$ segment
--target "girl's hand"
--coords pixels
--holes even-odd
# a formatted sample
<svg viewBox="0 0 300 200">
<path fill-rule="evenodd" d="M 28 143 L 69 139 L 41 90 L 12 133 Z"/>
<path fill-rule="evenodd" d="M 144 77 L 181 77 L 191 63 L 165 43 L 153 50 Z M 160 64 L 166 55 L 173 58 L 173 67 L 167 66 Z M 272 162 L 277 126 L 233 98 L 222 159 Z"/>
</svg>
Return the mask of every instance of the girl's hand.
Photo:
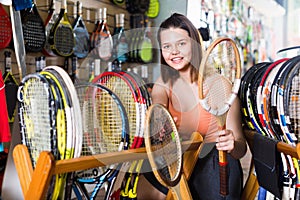
<svg viewBox="0 0 300 200">
<path fill-rule="evenodd" d="M 218 132 L 218 136 L 216 140 L 216 146 L 217 150 L 226 151 L 229 153 L 234 149 L 234 143 L 235 139 L 232 131 L 230 130 L 223 130 Z"/>
</svg>

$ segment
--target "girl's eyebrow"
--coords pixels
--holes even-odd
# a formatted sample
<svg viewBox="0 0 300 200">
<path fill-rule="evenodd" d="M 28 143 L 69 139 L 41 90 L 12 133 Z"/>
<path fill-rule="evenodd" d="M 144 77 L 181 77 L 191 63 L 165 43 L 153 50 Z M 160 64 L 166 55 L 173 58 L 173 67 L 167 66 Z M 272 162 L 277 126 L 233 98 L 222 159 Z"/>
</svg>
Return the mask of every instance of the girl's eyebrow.
<svg viewBox="0 0 300 200">
<path fill-rule="evenodd" d="M 180 39 L 174 42 L 176 43 L 184 41 L 187 41 L 189 39 L 183 38 L 181 39 Z M 162 45 L 164 45 L 172 43 L 173 42 L 168 41 L 167 42 L 163 42 Z"/>
</svg>

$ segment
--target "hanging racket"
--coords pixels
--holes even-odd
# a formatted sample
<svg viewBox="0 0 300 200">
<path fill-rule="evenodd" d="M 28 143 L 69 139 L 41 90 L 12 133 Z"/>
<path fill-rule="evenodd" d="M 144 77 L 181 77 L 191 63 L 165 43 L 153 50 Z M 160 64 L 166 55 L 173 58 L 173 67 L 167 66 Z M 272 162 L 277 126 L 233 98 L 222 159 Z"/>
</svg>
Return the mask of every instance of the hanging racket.
<svg viewBox="0 0 300 200">
<path fill-rule="evenodd" d="M 150 0 L 149 7 L 147 11 L 146 10 L 146 15 L 150 18 L 156 18 L 158 15 L 160 11 L 160 4 L 159 0 Z"/>
<path fill-rule="evenodd" d="M 4 8 L 2 4 L 0 4 L 0 39 L 0 49 L 6 48 L 10 43 L 12 38 L 12 25 L 8 14 Z"/>
<path fill-rule="evenodd" d="M 199 86 L 199 96 L 202 107 L 217 118 L 218 125 L 220 130 L 226 129 L 226 119 L 228 110 L 233 103 L 238 93 L 240 84 L 241 72 L 241 64 L 239 51 L 234 41 L 229 38 L 218 38 L 210 45 L 205 54 L 200 66 L 198 82 Z M 220 195 L 225 196 L 228 194 L 228 181 L 227 156 L 225 151 L 219 151 L 220 187 Z"/>
<path fill-rule="evenodd" d="M 5 61 L 4 65 L 5 69 L 5 73 L 3 75 L 3 79 L 5 86 L 5 93 L 7 105 L 8 117 L 10 123 L 14 122 L 14 118 L 16 113 L 17 107 L 17 97 L 18 83 L 16 79 L 12 73 L 11 64 L 11 52 L 9 51 L 5 51 L 4 53 L 5 57 Z"/>
<path fill-rule="evenodd" d="M 56 56 L 56 55 L 51 49 L 49 41 L 50 31 L 53 26 L 54 25 L 56 20 L 58 16 L 58 15 L 55 11 L 55 1 L 57 0 L 51 0 L 49 7 L 48 14 L 48 15 L 45 21 L 45 25 L 46 40 L 45 45 L 43 49 L 43 53 L 47 56 Z"/>
<path fill-rule="evenodd" d="M 73 28 L 75 40 L 74 53 L 75 56 L 79 58 L 84 58 L 88 55 L 90 47 L 90 37 L 87 29 L 82 17 L 82 3 L 78 1 L 77 2 L 77 16 L 74 22 L 73 23 Z"/>
<path fill-rule="evenodd" d="M 29 8 L 22 10 L 21 11 L 22 28 L 23 32 L 24 43 L 26 51 L 31 52 L 41 52 L 44 47 L 46 40 L 45 28 L 43 20 L 40 15 L 37 8 L 36 3 L 36 1 L 34 0 L 31 8 Z"/>
<path fill-rule="evenodd" d="M 53 27 L 51 28 L 49 38 L 50 47 L 53 52 L 58 55 L 63 57 L 67 57 L 72 55 L 74 51 L 75 40 L 72 26 L 67 15 L 67 4 L 66 0 L 62 0 L 61 9 L 58 17 Z"/>
</svg>

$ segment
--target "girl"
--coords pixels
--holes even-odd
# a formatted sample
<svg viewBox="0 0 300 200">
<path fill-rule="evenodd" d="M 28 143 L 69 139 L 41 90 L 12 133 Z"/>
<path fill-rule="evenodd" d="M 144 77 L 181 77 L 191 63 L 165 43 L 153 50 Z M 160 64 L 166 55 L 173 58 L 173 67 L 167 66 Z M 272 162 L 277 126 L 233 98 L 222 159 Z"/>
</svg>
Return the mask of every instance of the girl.
<svg viewBox="0 0 300 200">
<path fill-rule="evenodd" d="M 198 91 L 198 70 L 202 57 L 201 52 L 201 39 L 197 29 L 193 25 L 184 15 L 174 13 L 160 25 L 158 32 L 158 41 L 160 46 L 161 58 L 161 75 L 155 83 L 151 94 L 153 102 L 162 104 L 168 108 L 176 123 L 179 132 L 183 140 L 189 139 L 192 133 L 196 131 L 202 135 L 205 143 L 215 143 L 207 153 L 200 152 L 200 158 L 198 159 L 189 182 L 190 189 L 193 199 L 220 199 L 219 190 L 219 175 L 218 150 L 226 151 L 228 153 L 229 195 L 224 199 L 240 199 L 243 181 L 242 180 L 243 175 L 239 159 L 245 155 L 246 151 L 246 143 L 242 131 L 239 99 L 235 100 L 227 115 L 226 130 L 222 131 L 218 131 L 217 121 L 213 116 L 202 108 L 199 102 Z M 144 179 L 139 184 L 148 184 L 149 188 L 154 185 L 155 189 L 151 189 L 149 193 L 144 190 L 140 192 L 142 195 L 140 199 L 164 199 L 168 190 L 157 182 L 149 172 L 144 175 L 151 185 Z"/>
</svg>

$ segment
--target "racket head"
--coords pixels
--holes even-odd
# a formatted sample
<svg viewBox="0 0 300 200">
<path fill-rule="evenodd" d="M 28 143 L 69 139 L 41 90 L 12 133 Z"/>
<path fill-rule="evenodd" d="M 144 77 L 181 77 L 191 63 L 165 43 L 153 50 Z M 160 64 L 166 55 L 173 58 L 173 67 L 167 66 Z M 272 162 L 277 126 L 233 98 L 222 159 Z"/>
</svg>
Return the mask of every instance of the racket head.
<svg viewBox="0 0 300 200">
<path fill-rule="evenodd" d="M 286 142 L 290 144 L 296 145 L 298 141 L 299 135 L 298 121 L 299 119 L 299 107 L 298 109 L 299 103 L 299 72 L 300 64 L 298 61 L 291 70 L 286 78 L 285 85 L 284 84 L 283 102 L 284 120 L 285 124 L 282 124 L 282 126 L 286 126 L 284 134 L 286 137 Z"/>
<path fill-rule="evenodd" d="M 129 122 L 130 134 L 130 145 L 131 147 L 135 146 L 138 142 L 139 141 L 140 127 L 140 113 L 142 113 L 140 109 L 141 109 L 139 102 L 139 97 L 134 87 L 130 81 L 118 72 L 112 72 L 114 71 L 108 72 L 108 71 L 102 73 L 93 79 L 93 83 L 100 83 L 100 84 L 105 86 L 114 92 L 121 100 L 122 101 L 126 111 L 128 118 Z"/>
<path fill-rule="evenodd" d="M 168 187 L 172 187 L 177 185 L 181 179 L 182 165 L 182 152 L 180 138 L 175 124 L 172 117 L 168 111 L 163 105 L 159 104 L 152 104 L 147 111 L 146 115 L 145 132 L 145 144 L 149 161 L 155 176 L 160 183 Z"/>
<path fill-rule="evenodd" d="M 12 38 L 12 27 L 9 15 L 8 14 L 4 8 L 2 4 L 0 4 L 0 25 L 1 23 L 0 32 L 0 49 L 6 48 L 10 43 Z"/>
<path fill-rule="evenodd" d="M 31 52 L 41 52 L 44 47 L 46 40 L 46 36 L 44 22 L 40 15 L 36 6 L 35 2 L 33 2 L 32 7 L 21 11 L 22 29 L 23 33 L 24 43 L 26 51 Z"/>
<path fill-rule="evenodd" d="M 76 89 L 78 96 L 82 112 L 83 128 L 84 131 L 83 136 L 81 156 L 92 155 L 103 153 L 120 151 L 128 148 L 129 140 L 129 126 L 126 111 L 122 103 L 122 102 L 116 94 L 108 88 L 102 85 L 95 83 L 81 83 L 76 85 Z M 102 168 L 97 168 L 78 172 L 77 176 L 81 181 L 89 179 L 95 179 L 100 176 L 105 169 L 111 167 L 109 166 Z"/>
<path fill-rule="evenodd" d="M 84 58 L 88 55 L 90 48 L 90 38 L 89 33 L 83 20 L 82 15 L 82 3 L 78 1 L 77 2 L 77 16 L 74 22 L 72 27 L 73 29 L 75 41 L 74 51 L 74 55 L 79 58 Z"/>
<path fill-rule="evenodd" d="M 71 112 L 71 116 L 72 126 L 75 131 L 70 134 L 72 138 L 72 149 L 74 149 L 74 156 L 75 158 L 80 156 L 81 152 L 82 140 L 83 130 L 81 110 L 80 108 L 78 96 L 74 85 L 70 77 L 66 71 L 60 67 L 56 66 L 48 66 L 42 70 L 44 71 L 48 71 L 52 73 L 64 84 L 65 88 L 63 88 L 67 93 L 69 96 L 71 104 L 72 102 Z"/>
<path fill-rule="evenodd" d="M 159 0 L 150 0 L 149 7 L 147 11 L 146 10 L 146 15 L 150 18 L 156 18 L 158 15 L 160 11 L 160 4 Z"/>
<path fill-rule="evenodd" d="M 234 41 L 229 38 L 223 37 L 215 40 L 208 48 L 201 62 L 199 72 L 198 80 L 199 90 L 199 94 L 200 102 L 204 109 L 216 116 L 224 115 L 232 104 L 238 93 L 241 80 L 241 63 L 239 51 Z"/>
<path fill-rule="evenodd" d="M 262 67 L 265 63 L 258 63 L 260 64 L 256 64 L 246 71 L 241 80 L 241 84 L 239 92 L 239 96 L 241 103 L 241 109 L 243 116 L 243 120 L 249 129 L 255 130 L 255 128 L 251 121 L 250 116 L 250 114 L 247 105 L 247 99 L 248 101 L 247 95 L 247 91 L 250 84 L 258 69 Z"/>
<path fill-rule="evenodd" d="M 18 110 L 20 122 L 20 130 L 22 143 L 26 145 L 29 151 L 33 166 L 35 167 L 40 154 L 43 151 L 49 151 L 53 153 L 53 155 L 57 155 L 56 140 L 56 111 L 57 102 L 54 100 L 52 91 L 46 78 L 38 74 L 29 74 L 23 78 L 19 88 L 17 98 L 18 96 L 19 105 Z"/>
<path fill-rule="evenodd" d="M 67 6 L 66 0 L 62 0 L 61 9 L 58 17 L 55 22 L 50 31 L 49 40 L 51 50 L 57 55 L 64 57 L 67 57 L 72 55 L 74 51 L 75 42 L 74 33 L 72 26 L 67 15 L 67 10 L 66 6 Z"/>
<path fill-rule="evenodd" d="M 51 29 L 54 25 L 56 20 L 57 20 L 58 16 L 59 15 L 55 13 L 55 1 L 53 0 L 51 0 L 48 12 L 48 15 L 45 21 L 45 25 L 44 23 L 45 28 L 46 40 L 44 47 L 42 51 L 44 55 L 49 56 L 56 56 L 56 54 L 52 51 L 50 46 L 49 39 Z"/>
</svg>

